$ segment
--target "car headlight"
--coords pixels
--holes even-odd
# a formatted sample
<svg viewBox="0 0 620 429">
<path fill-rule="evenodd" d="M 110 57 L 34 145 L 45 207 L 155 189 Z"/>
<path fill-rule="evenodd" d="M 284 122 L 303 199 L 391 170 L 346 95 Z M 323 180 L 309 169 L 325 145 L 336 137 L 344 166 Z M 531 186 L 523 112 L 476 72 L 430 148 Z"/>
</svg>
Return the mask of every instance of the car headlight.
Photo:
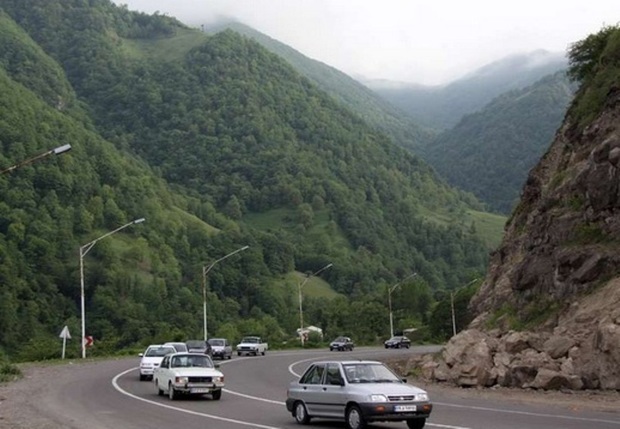
<svg viewBox="0 0 620 429">
<path fill-rule="evenodd" d="M 379 394 L 373 394 L 369 396 L 370 402 L 387 402 L 387 398 L 385 395 Z"/>
<path fill-rule="evenodd" d="M 188 377 L 175 377 L 175 383 L 178 384 L 187 384 L 189 380 L 188 381 Z"/>
<path fill-rule="evenodd" d="M 423 393 L 416 395 L 416 399 L 422 401 L 428 401 L 429 399 L 429 397 L 427 393 Z"/>
<path fill-rule="evenodd" d="M 216 376 L 218 377 L 213 377 L 213 382 L 222 382 L 224 381 L 224 377 L 222 376 Z"/>
</svg>

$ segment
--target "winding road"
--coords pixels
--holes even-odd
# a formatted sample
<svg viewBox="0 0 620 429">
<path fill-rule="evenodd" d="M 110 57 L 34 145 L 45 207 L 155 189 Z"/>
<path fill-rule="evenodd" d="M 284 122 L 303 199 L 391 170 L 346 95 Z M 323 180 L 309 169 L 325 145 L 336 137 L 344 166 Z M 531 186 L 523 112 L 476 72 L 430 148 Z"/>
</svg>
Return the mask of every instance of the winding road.
<svg viewBox="0 0 620 429">
<path fill-rule="evenodd" d="M 431 352 L 431 347 L 413 347 L 408 350 L 386 350 L 378 348 L 359 348 L 352 352 L 330 352 L 325 350 L 268 352 L 266 356 L 250 357 L 235 357 L 231 360 L 221 362 L 221 369 L 226 377 L 226 387 L 220 401 L 213 401 L 210 397 L 181 399 L 174 401 L 158 396 L 152 382 L 138 381 L 138 358 L 77 365 L 57 383 L 52 396 L 46 395 L 39 407 L 53 418 L 72 422 L 75 427 L 93 429 L 133 429 L 174 428 L 195 429 L 296 428 L 300 427 L 286 410 L 284 403 L 288 384 L 302 373 L 311 361 L 329 358 L 358 358 L 379 359 L 388 355 Z M 573 429 L 593 428 L 602 429 L 620 429 L 620 413 L 601 412 L 582 408 L 576 409 L 543 403 L 532 404 L 512 403 L 504 399 L 490 400 L 464 394 L 448 393 L 443 390 L 436 392 L 429 388 L 429 392 L 434 403 L 434 411 L 427 423 L 427 428 L 462 429 Z M 344 422 L 313 420 L 309 428 L 344 428 Z M 406 428 L 405 423 L 376 423 L 371 428 Z"/>
</svg>

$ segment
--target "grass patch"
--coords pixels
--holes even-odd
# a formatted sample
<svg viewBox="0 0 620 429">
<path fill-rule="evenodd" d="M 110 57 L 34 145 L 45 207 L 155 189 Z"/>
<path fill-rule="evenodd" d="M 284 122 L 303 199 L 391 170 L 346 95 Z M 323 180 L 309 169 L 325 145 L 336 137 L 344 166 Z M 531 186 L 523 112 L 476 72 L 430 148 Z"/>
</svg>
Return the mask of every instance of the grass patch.
<svg viewBox="0 0 620 429">
<path fill-rule="evenodd" d="M 139 59 L 150 58 L 157 60 L 168 62 L 181 61 L 189 51 L 194 48 L 201 45 L 207 40 L 209 36 L 198 30 L 192 29 L 179 29 L 174 37 L 155 39 L 123 39 L 123 46 L 125 54 L 130 57 Z"/>
<path fill-rule="evenodd" d="M 608 237 L 598 224 L 584 224 L 579 226 L 575 230 L 573 242 L 572 244 L 585 244 L 602 243 L 608 241 Z"/>
<path fill-rule="evenodd" d="M 323 298 L 332 299 L 342 295 L 333 290 L 329 283 L 316 276 L 309 279 L 304 286 L 302 290 L 305 297 Z M 296 271 L 288 273 L 282 277 L 277 283 L 283 290 L 287 290 L 292 293 L 297 297 L 298 295 L 298 286 L 305 280 L 305 274 Z"/>
<path fill-rule="evenodd" d="M 519 309 L 510 304 L 504 304 L 500 309 L 496 310 L 486 324 L 488 329 L 493 329 L 501 327 L 517 331 L 521 331 L 533 329 L 548 320 L 559 311 L 560 307 L 559 302 L 549 299 L 542 298 L 531 301 Z"/>
<path fill-rule="evenodd" d="M 472 210 L 468 210 L 467 213 L 468 223 L 473 224 L 479 238 L 481 238 L 488 248 L 493 249 L 498 247 L 504 235 L 504 228 L 508 217 L 502 215 Z"/>
<path fill-rule="evenodd" d="M 0 383 L 12 382 L 22 377 L 23 375 L 21 370 L 16 366 L 12 364 L 8 363 L 2 363 L 0 366 Z"/>
</svg>

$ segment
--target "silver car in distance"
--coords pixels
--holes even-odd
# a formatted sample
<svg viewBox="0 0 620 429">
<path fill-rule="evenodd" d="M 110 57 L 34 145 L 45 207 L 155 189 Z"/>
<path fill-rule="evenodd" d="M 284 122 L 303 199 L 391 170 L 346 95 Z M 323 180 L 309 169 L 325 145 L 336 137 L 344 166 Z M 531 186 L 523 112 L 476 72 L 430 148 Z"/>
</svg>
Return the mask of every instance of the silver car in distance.
<svg viewBox="0 0 620 429">
<path fill-rule="evenodd" d="M 432 410 L 432 404 L 426 391 L 408 384 L 383 363 L 376 361 L 348 360 L 346 361 L 322 361 L 312 363 L 298 381 L 292 382 L 287 392 L 286 407 L 299 424 L 308 424 L 312 418 L 319 418 L 344 420 L 348 429 L 363 429 L 368 422 L 385 421 L 404 421 L 410 429 L 422 429 Z"/>
</svg>

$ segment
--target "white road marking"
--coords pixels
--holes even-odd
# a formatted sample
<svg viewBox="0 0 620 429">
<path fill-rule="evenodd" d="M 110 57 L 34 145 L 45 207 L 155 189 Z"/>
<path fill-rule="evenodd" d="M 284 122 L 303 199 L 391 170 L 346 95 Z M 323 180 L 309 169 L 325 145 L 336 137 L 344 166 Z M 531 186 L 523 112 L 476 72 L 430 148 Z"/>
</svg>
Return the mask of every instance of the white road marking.
<svg viewBox="0 0 620 429">
<path fill-rule="evenodd" d="M 128 373 L 137 369 L 137 368 L 132 368 L 121 373 L 114 377 L 112 383 L 116 390 L 125 395 L 138 400 L 160 407 L 170 409 L 188 414 L 210 418 L 216 420 L 257 428 L 268 429 L 280 429 L 280 428 L 239 420 L 226 418 L 211 414 L 198 412 L 193 411 L 177 407 L 146 399 L 130 393 L 124 390 L 119 386 L 118 381 L 119 378 Z"/>
<path fill-rule="evenodd" d="M 474 410 L 494 412 L 511 414 L 515 414 L 538 417 L 556 418 L 561 419 L 579 421 L 589 422 L 604 423 L 620 425 L 620 421 L 616 420 L 609 420 L 588 418 L 572 416 L 548 414 L 514 410 L 500 409 L 476 406 L 471 406 L 437 402 L 432 402 L 435 404 L 448 407 L 469 409 Z"/>
</svg>

